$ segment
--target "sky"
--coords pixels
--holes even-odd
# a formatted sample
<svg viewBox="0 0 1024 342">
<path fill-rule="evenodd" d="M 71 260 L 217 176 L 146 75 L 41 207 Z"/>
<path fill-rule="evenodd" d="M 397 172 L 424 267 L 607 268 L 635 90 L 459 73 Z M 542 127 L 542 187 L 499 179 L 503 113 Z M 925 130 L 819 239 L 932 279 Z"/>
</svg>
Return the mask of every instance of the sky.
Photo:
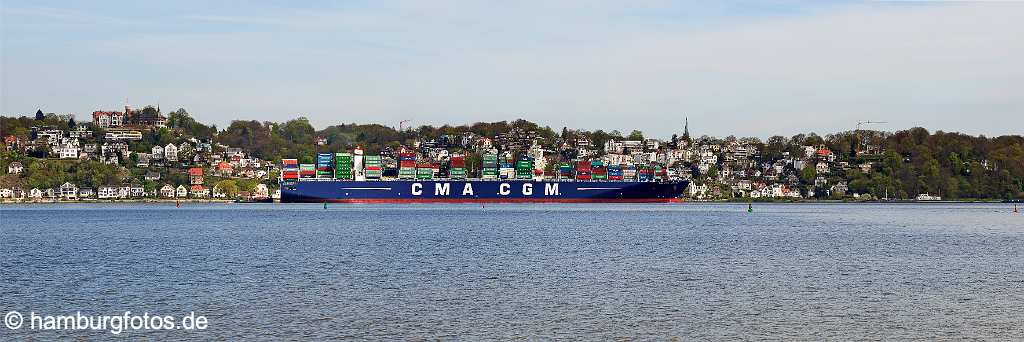
<svg viewBox="0 0 1024 342">
<path fill-rule="evenodd" d="M 0 0 L 2 48 L 0 55 L 0 113 L 9 116 L 43 112 L 72 113 L 80 120 L 95 110 L 118 110 L 126 101 L 135 107 L 160 104 L 164 112 L 183 107 L 199 120 L 224 127 L 233 119 L 281 121 L 305 115 L 317 129 L 340 123 L 377 123 L 392 126 L 409 119 L 412 125 L 462 124 L 523 118 L 558 129 L 562 127 L 646 132 L 647 136 L 665 137 L 682 132 L 685 117 L 693 135 L 764 137 L 812 132 L 823 134 L 854 129 L 859 120 L 882 121 L 863 127 L 891 131 L 916 127 L 988 136 L 1024 133 L 1024 3 L 766 1 L 446 1 L 36 1 Z"/>
</svg>

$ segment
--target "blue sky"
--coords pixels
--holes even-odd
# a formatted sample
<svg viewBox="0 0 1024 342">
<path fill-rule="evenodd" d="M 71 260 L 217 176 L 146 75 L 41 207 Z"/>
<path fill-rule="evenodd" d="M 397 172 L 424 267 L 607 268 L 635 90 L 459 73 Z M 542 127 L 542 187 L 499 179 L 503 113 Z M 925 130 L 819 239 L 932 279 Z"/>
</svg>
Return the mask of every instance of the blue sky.
<svg viewBox="0 0 1024 342">
<path fill-rule="evenodd" d="M 319 128 L 343 122 L 395 124 L 409 118 L 415 124 L 454 124 L 524 118 L 555 127 L 636 130 L 663 137 L 681 131 L 683 116 L 689 117 L 694 134 L 754 136 L 849 130 L 860 120 L 889 121 L 873 128 L 896 130 L 915 126 L 985 135 L 1022 134 L 1024 111 L 1024 22 L 1024 3 L 910 3 L 810 2 L 529 1 L 503 2 L 436 1 L 266 2 L 148 1 L 2 1 L 2 80 L 0 114 L 29 114 L 37 109 L 86 117 L 92 110 L 120 108 L 126 98 L 135 106 L 160 103 L 164 109 L 183 107 L 200 120 L 223 126 L 233 119 L 280 120 L 306 115 Z"/>
</svg>

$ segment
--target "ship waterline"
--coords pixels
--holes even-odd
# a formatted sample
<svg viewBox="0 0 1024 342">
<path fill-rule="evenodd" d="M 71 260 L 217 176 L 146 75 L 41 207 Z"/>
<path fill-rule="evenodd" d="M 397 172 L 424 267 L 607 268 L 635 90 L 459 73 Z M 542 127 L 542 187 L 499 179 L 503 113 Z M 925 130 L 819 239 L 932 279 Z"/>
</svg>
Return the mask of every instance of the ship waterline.
<svg viewBox="0 0 1024 342">
<path fill-rule="evenodd" d="M 281 201 L 287 203 L 316 202 L 361 203 L 449 202 L 456 203 L 474 202 L 489 203 L 555 202 L 570 203 L 659 203 L 679 201 L 688 184 L 686 180 L 670 182 L 594 181 L 545 181 L 523 180 L 401 180 L 355 181 L 328 179 L 309 179 L 282 183 L 281 192 Z"/>
</svg>

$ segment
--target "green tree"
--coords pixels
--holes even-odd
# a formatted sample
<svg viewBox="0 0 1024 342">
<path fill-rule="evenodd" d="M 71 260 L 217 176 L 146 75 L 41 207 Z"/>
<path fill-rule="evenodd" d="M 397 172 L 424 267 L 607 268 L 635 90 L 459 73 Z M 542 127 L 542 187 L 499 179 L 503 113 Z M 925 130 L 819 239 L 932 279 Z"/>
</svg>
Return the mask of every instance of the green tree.
<svg viewBox="0 0 1024 342">
<path fill-rule="evenodd" d="M 226 194 L 228 198 L 236 198 L 239 192 L 239 188 L 235 181 L 229 179 L 227 180 L 223 180 L 217 183 L 215 186 L 217 188 L 222 192 Z"/>
<path fill-rule="evenodd" d="M 57 187 L 66 181 L 66 169 L 63 163 L 55 161 L 39 160 L 30 164 L 27 169 L 27 183 L 29 187 L 43 189 Z"/>
<path fill-rule="evenodd" d="M 809 165 L 804 166 L 800 173 L 800 177 L 802 181 L 806 184 L 814 184 L 815 179 L 817 176 L 817 172 L 815 166 L 811 164 L 807 164 Z"/>
</svg>

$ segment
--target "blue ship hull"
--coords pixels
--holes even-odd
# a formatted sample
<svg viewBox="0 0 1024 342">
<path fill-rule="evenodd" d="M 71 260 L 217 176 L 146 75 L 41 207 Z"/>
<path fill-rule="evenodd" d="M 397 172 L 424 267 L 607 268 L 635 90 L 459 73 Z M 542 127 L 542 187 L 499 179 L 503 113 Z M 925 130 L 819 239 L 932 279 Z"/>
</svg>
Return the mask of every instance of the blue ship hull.
<svg viewBox="0 0 1024 342">
<path fill-rule="evenodd" d="M 590 181 L 481 180 L 410 180 L 356 181 L 325 179 L 301 179 L 303 180 L 281 183 L 281 202 L 288 203 L 312 202 L 371 203 L 438 202 L 623 202 L 641 203 L 672 202 L 679 200 L 688 184 L 686 181 L 668 182 Z"/>
</svg>

